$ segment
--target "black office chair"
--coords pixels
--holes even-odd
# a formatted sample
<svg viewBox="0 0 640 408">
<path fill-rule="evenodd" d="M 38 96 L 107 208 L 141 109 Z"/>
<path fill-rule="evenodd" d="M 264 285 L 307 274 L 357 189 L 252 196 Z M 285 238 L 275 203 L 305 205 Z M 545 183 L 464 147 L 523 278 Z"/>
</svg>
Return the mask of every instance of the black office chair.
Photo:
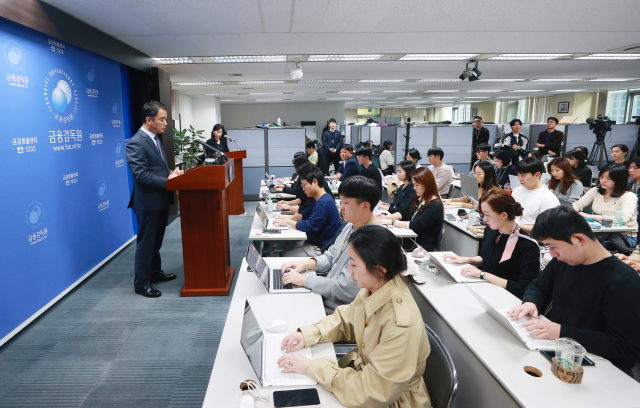
<svg viewBox="0 0 640 408">
<path fill-rule="evenodd" d="M 372 162 L 375 167 L 379 169 L 380 167 L 380 160 L 378 155 L 372 155 Z"/>
<path fill-rule="evenodd" d="M 438 237 L 437 242 L 435 248 L 436 251 L 441 251 L 442 249 L 442 242 L 445 230 L 444 223 Z"/>
<path fill-rule="evenodd" d="M 431 401 L 432 408 L 450 408 L 457 393 L 458 382 L 456 369 L 450 354 L 444 344 L 432 329 L 425 324 L 425 328 L 427 332 L 431 350 L 426 362 L 426 367 L 423 376 Z"/>
<path fill-rule="evenodd" d="M 447 194 L 444 194 L 444 197 L 441 198 L 451 198 L 454 191 L 455 187 L 452 182 L 452 185 L 451 183 L 450 188 Z"/>
</svg>

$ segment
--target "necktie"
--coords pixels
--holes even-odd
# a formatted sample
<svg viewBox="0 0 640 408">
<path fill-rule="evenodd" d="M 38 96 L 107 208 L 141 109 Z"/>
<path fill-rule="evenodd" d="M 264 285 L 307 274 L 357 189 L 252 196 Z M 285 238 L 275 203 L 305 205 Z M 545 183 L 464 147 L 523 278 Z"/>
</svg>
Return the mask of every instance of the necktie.
<svg viewBox="0 0 640 408">
<path fill-rule="evenodd" d="M 158 138 L 157 136 L 153 139 L 155 139 L 156 145 L 165 164 L 166 166 L 167 164 L 167 162 L 165 157 L 163 153 L 163 149 L 162 149 Z"/>
</svg>

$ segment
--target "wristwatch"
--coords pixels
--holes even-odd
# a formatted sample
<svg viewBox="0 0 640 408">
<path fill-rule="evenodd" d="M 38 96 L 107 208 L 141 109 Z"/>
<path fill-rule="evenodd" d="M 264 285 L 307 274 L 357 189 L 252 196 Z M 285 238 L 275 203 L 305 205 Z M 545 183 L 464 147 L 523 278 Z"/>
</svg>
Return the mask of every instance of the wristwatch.
<svg viewBox="0 0 640 408">
<path fill-rule="evenodd" d="M 485 273 L 486 272 L 482 271 L 480 273 L 480 279 L 484 280 Z"/>
</svg>

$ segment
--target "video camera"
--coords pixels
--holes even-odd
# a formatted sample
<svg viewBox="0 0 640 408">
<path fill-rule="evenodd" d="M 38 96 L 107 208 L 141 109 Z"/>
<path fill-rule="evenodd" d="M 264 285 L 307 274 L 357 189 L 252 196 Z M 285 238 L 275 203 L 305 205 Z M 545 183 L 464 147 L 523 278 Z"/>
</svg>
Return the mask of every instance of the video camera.
<svg viewBox="0 0 640 408">
<path fill-rule="evenodd" d="M 640 125 L 640 116 L 632 116 L 632 119 L 635 119 L 634 124 L 636 125 Z"/>
<path fill-rule="evenodd" d="M 599 114 L 596 119 L 592 118 L 587 118 L 586 122 L 589 124 L 589 127 L 597 137 L 597 140 L 604 140 L 605 134 L 612 130 L 612 125 L 617 123 L 614 121 L 610 120 L 607 115 L 603 117 Z"/>
</svg>

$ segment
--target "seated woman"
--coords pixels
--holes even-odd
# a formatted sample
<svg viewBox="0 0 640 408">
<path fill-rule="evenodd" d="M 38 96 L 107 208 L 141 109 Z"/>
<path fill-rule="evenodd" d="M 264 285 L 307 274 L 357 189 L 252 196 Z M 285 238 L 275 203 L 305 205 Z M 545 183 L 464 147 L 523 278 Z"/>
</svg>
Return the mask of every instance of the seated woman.
<svg viewBox="0 0 640 408">
<path fill-rule="evenodd" d="M 416 149 L 410 149 L 407 154 L 406 156 L 406 160 L 410 160 L 414 162 L 416 166 L 416 168 L 420 168 L 422 166 L 419 162 L 422 158 L 419 151 Z"/>
<path fill-rule="evenodd" d="M 624 164 L 613 163 L 604 167 L 600 173 L 598 186 L 590 189 L 577 201 L 573 203 L 573 208 L 580 213 L 583 217 L 593 219 L 597 221 L 612 221 L 619 207 L 623 210 L 623 225 L 632 228 L 634 232 L 616 233 L 610 233 L 606 239 L 611 242 L 603 246 L 610 247 L 612 243 L 619 252 L 626 254 L 632 252 L 637 242 L 637 232 L 638 227 L 636 214 L 637 196 L 628 190 L 628 171 Z M 593 215 L 581 211 L 591 204 Z M 624 238 L 618 241 L 618 235 Z"/>
<path fill-rule="evenodd" d="M 381 170 L 384 176 L 389 175 L 393 173 L 395 161 L 391 152 L 393 146 L 391 140 L 385 140 L 382 145 L 382 149 L 379 155 L 380 167 Z"/>
<path fill-rule="evenodd" d="M 463 257 L 456 255 L 446 255 L 447 260 L 454 263 L 469 263 L 470 265 L 462 269 L 461 273 L 465 276 L 484 279 L 498 286 L 505 288 L 518 298 L 522 299 L 525 289 L 538 275 L 540 264 L 540 250 L 537 242 L 519 228 L 515 218 L 522 215 L 522 207 L 511 195 L 499 188 L 492 188 L 481 198 L 478 210 L 487 224 L 480 246 L 479 256 L 469 257 Z"/>
<path fill-rule="evenodd" d="M 500 150 L 495 154 L 493 159 L 497 169 L 496 176 L 498 185 L 504 189 L 507 183 L 509 183 L 509 176 L 512 175 L 517 177 L 516 167 L 510 163 L 512 159 L 510 153 L 504 150 Z"/>
<path fill-rule="evenodd" d="M 216 124 L 213 128 L 211 134 L 211 138 L 206 141 L 206 145 L 207 144 L 223 152 L 229 152 L 229 150 L 226 139 L 222 137 L 225 131 L 224 127 L 220 124 Z M 207 157 L 215 155 L 215 151 L 209 148 L 205 147 L 205 154 Z"/>
<path fill-rule="evenodd" d="M 478 193 L 478 197 L 482 197 L 484 191 L 487 191 L 494 187 L 500 187 L 497 182 L 495 171 L 493 165 L 487 161 L 479 163 L 474 170 L 474 174 L 479 183 Z M 464 208 L 469 208 L 473 209 L 477 206 L 472 203 L 468 197 L 465 196 L 457 198 L 443 200 L 445 205 L 460 205 Z"/>
<path fill-rule="evenodd" d="M 430 347 L 422 316 L 411 293 L 399 274 L 407 269 L 407 261 L 394 234 L 385 228 L 374 225 L 366 225 L 353 232 L 349 239 L 348 252 L 350 262 L 347 270 L 361 289 L 351 304 L 339 306 L 333 314 L 312 325 L 302 327 L 283 339 L 282 347 L 287 353 L 278 360 L 279 366 L 284 368 L 283 373 L 295 373 L 307 375 L 335 395 L 340 403 L 348 407 L 432 407 L 423 378 Z M 294 352 L 319 343 L 331 343 L 339 341 L 357 342 L 358 347 L 336 362 L 328 357 L 311 360 Z"/>
<path fill-rule="evenodd" d="M 564 158 L 555 158 L 548 165 L 549 171 L 552 177 L 548 182 L 549 188 L 557 196 L 559 200 L 573 202 L 579 200 L 583 193 L 583 185 L 573 173 L 573 169 L 570 164 L 568 159 Z"/>
<path fill-rule="evenodd" d="M 591 168 L 588 167 L 586 163 L 583 151 L 579 149 L 575 149 L 566 153 L 565 157 L 566 157 L 570 164 L 573 170 L 573 174 L 580 180 L 583 186 L 587 188 L 591 186 L 592 172 Z"/>
<path fill-rule="evenodd" d="M 387 210 L 391 214 L 400 213 L 402 220 L 407 220 L 409 216 L 410 208 L 411 203 L 416 194 L 412 182 L 412 176 L 416 169 L 415 165 L 412 161 L 404 160 L 399 163 L 397 172 L 398 180 L 404 183 L 396 190 L 392 204 L 390 204 L 380 201 L 378 207 L 383 210 Z"/>
<path fill-rule="evenodd" d="M 427 168 L 422 167 L 413 174 L 413 182 L 416 194 L 411 204 L 411 218 L 407 221 L 400 221 L 401 218 L 399 213 L 392 214 L 385 219 L 380 220 L 381 225 L 390 225 L 402 228 L 409 228 L 415 232 L 418 236 L 415 241 L 427 251 L 435 251 L 438 239 L 441 232 L 444 219 L 444 207 L 439 195 L 435 179 L 431 171 Z M 407 240 L 408 245 L 404 245 L 407 251 L 415 250 L 415 245 L 409 240 Z"/>
<path fill-rule="evenodd" d="M 623 164 L 628 169 L 630 162 L 625 159 L 629 151 L 628 145 L 622 144 L 615 144 L 611 149 L 611 156 L 615 163 L 619 164 Z"/>
</svg>

